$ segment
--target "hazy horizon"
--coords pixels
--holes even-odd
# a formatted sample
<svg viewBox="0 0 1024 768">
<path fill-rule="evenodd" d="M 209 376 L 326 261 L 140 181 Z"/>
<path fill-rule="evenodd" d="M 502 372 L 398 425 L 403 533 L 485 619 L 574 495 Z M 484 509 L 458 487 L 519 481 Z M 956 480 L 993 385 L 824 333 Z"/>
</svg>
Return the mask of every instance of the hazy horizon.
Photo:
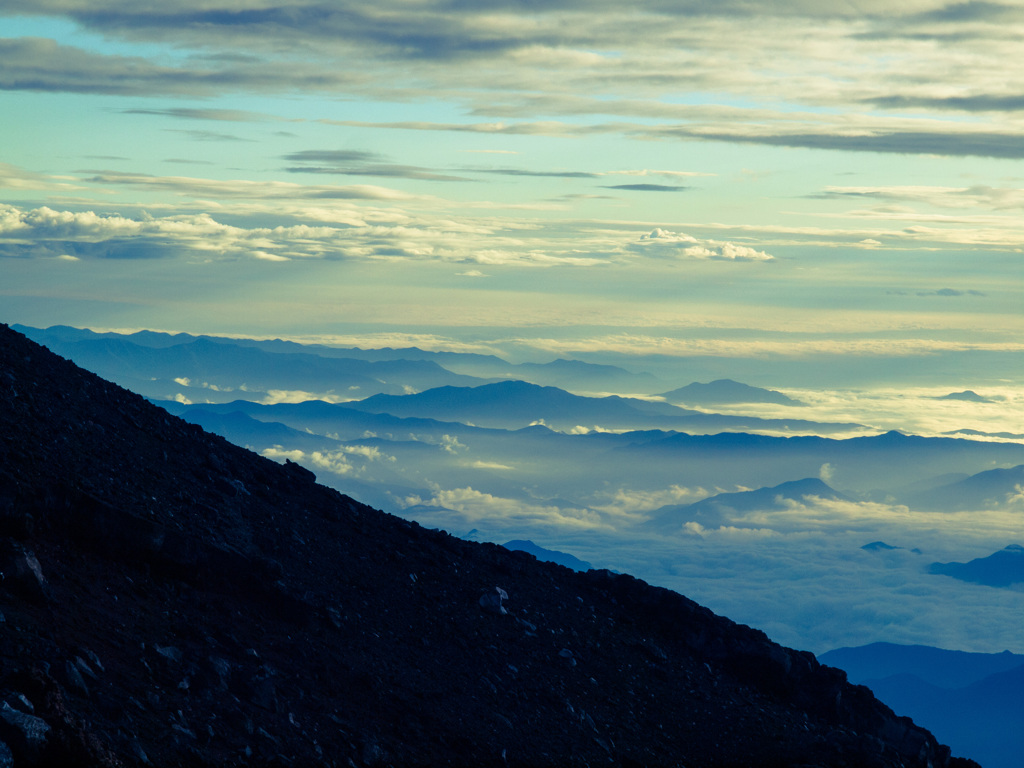
<svg viewBox="0 0 1024 768">
<path fill-rule="evenodd" d="M 159 11 L 115 0 L 54 2 L 4 4 L 0 178 L 0 300 L 6 322 L 332 339 L 505 350 L 505 354 L 653 353 L 835 365 L 854 358 L 867 377 L 893 379 L 893 369 L 921 366 L 925 377 L 1019 381 L 1021 342 L 1024 147 L 1019 68 L 1024 11 L 1020 6 L 921 0 L 895 8 L 891 4 L 647 2 L 625 9 L 609 3 L 394 3 L 235 2 L 223 8 L 189 0 Z"/>
<path fill-rule="evenodd" d="M 576 359 L 659 376 L 665 389 L 592 393 L 645 395 L 722 377 L 782 391 L 807 403 L 799 417 L 934 437 L 966 428 L 989 434 L 1024 435 L 1024 67 L 1024 5 L 934 0 L 893 3 L 677 1 L 456 2 L 452 1 L 185 0 L 161 6 L 118 0 L 16 0 L 0 5 L 0 322 L 30 326 L 180 332 L 376 348 L 407 347 L 498 355 L 512 363 Z M 928 540 L 939 558 L 980 555 L 1020 538 L 1011 513 L 922 517 L 881 502 L 860 501 L 854 509 L 817 506 L 736 535 L 727 525 L 685 542 L 698 556 L 691 567 L 672 563 L 672 545 L 645 563 L 646 544 L 635 540 L 615 563 L 650 568 L 682 590 L 794 642 L 815 628 L 816 611 L 837 595 L 854 614 L 861 598 L 875 606 L 858 614 L 858 626 L 912 640 L 948 638 L 981 650 L 1010 638 L 1021 592 L 940 585 L 903 554 L 871 555 L 879 567 L 860 590 L 862 535 L 887 532 L 909 548 Z M 409 495 L 448 501 L 465 520 L 487 514 L 494 535 L 533 539 L 593 561 L 616 550 L 611 540 L 529 536 L 546 509 L 481 455 L 481 480 L 425 478 Z M 757 596 L 762 566 L 806 590 L 801 600 Z M 286 403 L 339 393 L 280 389 L 260 396 Z M 726 408 L 743 417 L 780 416 L 786 405 Z M 692 569 L 736 566 L 735 578 L 690 578 Z M 960 616 L 943 635 L 943 600 L 953 593 Z M 661 489 L 605 488 L 609 510 L 617 492 L 672 494 L 670 482 Z M 807 642 L 843 633 L 839 616 Z M 970 388 L 984 401 L 938 399 Z M 202 380 L 178 401 L 201 402 Z"/>
</svg>

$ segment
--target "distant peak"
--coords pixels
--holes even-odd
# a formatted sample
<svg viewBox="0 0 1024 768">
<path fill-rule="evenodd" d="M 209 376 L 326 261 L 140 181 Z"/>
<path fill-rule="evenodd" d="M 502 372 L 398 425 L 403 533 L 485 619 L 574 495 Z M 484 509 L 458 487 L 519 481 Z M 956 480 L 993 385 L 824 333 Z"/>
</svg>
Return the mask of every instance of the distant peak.
<svg viewBox="0 0 1024 768">
<path fill-rule="evenodd" d="M 892 550 L 899 549 L 897 546 L 890 545 L 883 541 L 876 541 L 863 545 L 861 549 L 870 551 L 877 550 Z"/>
<path fill-rule="evenodd" d="M 956 400 L 983 403 L 990 403 L 990 399 L 979 394 L 972 390 L 968 389 L 960 392 L 956 392 L 937 397 L 936 399 L 943 400 Z"/>
<path fill-rule="evenodd" d="M 502 389 L 509 390 L 535 390 L 545 388 L 538 385 L 518 379 L 509 379 L 507 380 L 480 385 L 480 388 Z"/>
</svg>

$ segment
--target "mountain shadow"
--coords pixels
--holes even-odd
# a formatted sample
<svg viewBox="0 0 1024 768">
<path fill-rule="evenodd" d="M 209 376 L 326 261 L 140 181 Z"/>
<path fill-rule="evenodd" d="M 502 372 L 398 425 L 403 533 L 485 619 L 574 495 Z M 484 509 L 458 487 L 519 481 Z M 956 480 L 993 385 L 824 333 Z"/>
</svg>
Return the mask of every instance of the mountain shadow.
<svg viewBox="0 0 1024 768">
<path fill-rule="evenodd" d="M 607 570 L 578 573 L 493 545 L 472 543 L 387 515 L 316 483 L 312 473 L 295 464 L 280 465 L 226 442 L 87 372 L 0 326 L 0 606 L 0 760 L 18 766 L 370 766 L 527 766 L 552 765 L 921 767 L 966 766 L 929 734 L 805 652 L 783 648 L 755 630 L 720 617 L 680 595 Z"/>
</svg>

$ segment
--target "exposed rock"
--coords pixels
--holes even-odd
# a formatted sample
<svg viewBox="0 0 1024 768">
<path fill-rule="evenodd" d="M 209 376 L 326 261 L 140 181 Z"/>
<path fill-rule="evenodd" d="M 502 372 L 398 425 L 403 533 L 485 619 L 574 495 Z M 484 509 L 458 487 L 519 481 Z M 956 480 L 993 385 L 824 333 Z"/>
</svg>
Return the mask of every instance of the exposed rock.
<svg viewBox="0 0 1024 768">
<path fill-rule="evenodd" d="M 72 661 L 68 660 L 64 664 L 65 679 L 67 687 L 74 691 L 74 692 L 87 698 L 89 697 L 89 689 L 81 672 L 78 668 Z"/>
<path fill-rule="evenodd" d="M 483 594 L 479 599 L 479 604 L 486 612 L 498 615 L 504 615 L 508 614 L 508 610 L 503 606 L 503 601 L 508 599 L 508 594 L 501 587 L 495 587 L 493 591 L 489 591 Z"/>
<path fill-rule="evenodd" d="M 8 583 L 27 597 L 37 600 L 45 600 L 48 596 L 48 586 L 38 559 L 34 553 L 19 543 L 10 539 L 0 540 L 0 573 L 4 582 Z"/>
<path fill-rule="evenodd" d="M 28 764 L 38 763 L 45 750 L 51 729 L 50 725 L 42 718 L 14 709 L 5 702 L 0 707 L 0 735 L 5 743 L 11 745 L 11 749 L 17 756 L 18 761 Z"/>
</svg>

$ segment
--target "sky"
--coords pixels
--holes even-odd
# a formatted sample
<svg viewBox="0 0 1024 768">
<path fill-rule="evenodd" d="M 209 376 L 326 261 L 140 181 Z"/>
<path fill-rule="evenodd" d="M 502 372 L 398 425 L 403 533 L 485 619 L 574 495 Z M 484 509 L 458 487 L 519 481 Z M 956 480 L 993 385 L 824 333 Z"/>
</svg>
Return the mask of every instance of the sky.
<svg viewBox="0 0 1024 768">
<path fill-rule="evenodd" d="M 639 3 L 386 0 L 372 3 L 299 0 L 183 0 L 172 4 L 117 0 L 4 0 L 0 16 L 0 320 L 44 327 L 59 324 L 105 329 L 151 329 L 492 351 L 523 359 L 603 353 L 800 360 L 861 360 L 863 371 L 892 368 L 892 360 L 949 360 L 944 370 L 1011 382 L 1020 371 L 1024 214 L 1024 5 L 1019 2 L 653 0 Z"/>
</svg>

